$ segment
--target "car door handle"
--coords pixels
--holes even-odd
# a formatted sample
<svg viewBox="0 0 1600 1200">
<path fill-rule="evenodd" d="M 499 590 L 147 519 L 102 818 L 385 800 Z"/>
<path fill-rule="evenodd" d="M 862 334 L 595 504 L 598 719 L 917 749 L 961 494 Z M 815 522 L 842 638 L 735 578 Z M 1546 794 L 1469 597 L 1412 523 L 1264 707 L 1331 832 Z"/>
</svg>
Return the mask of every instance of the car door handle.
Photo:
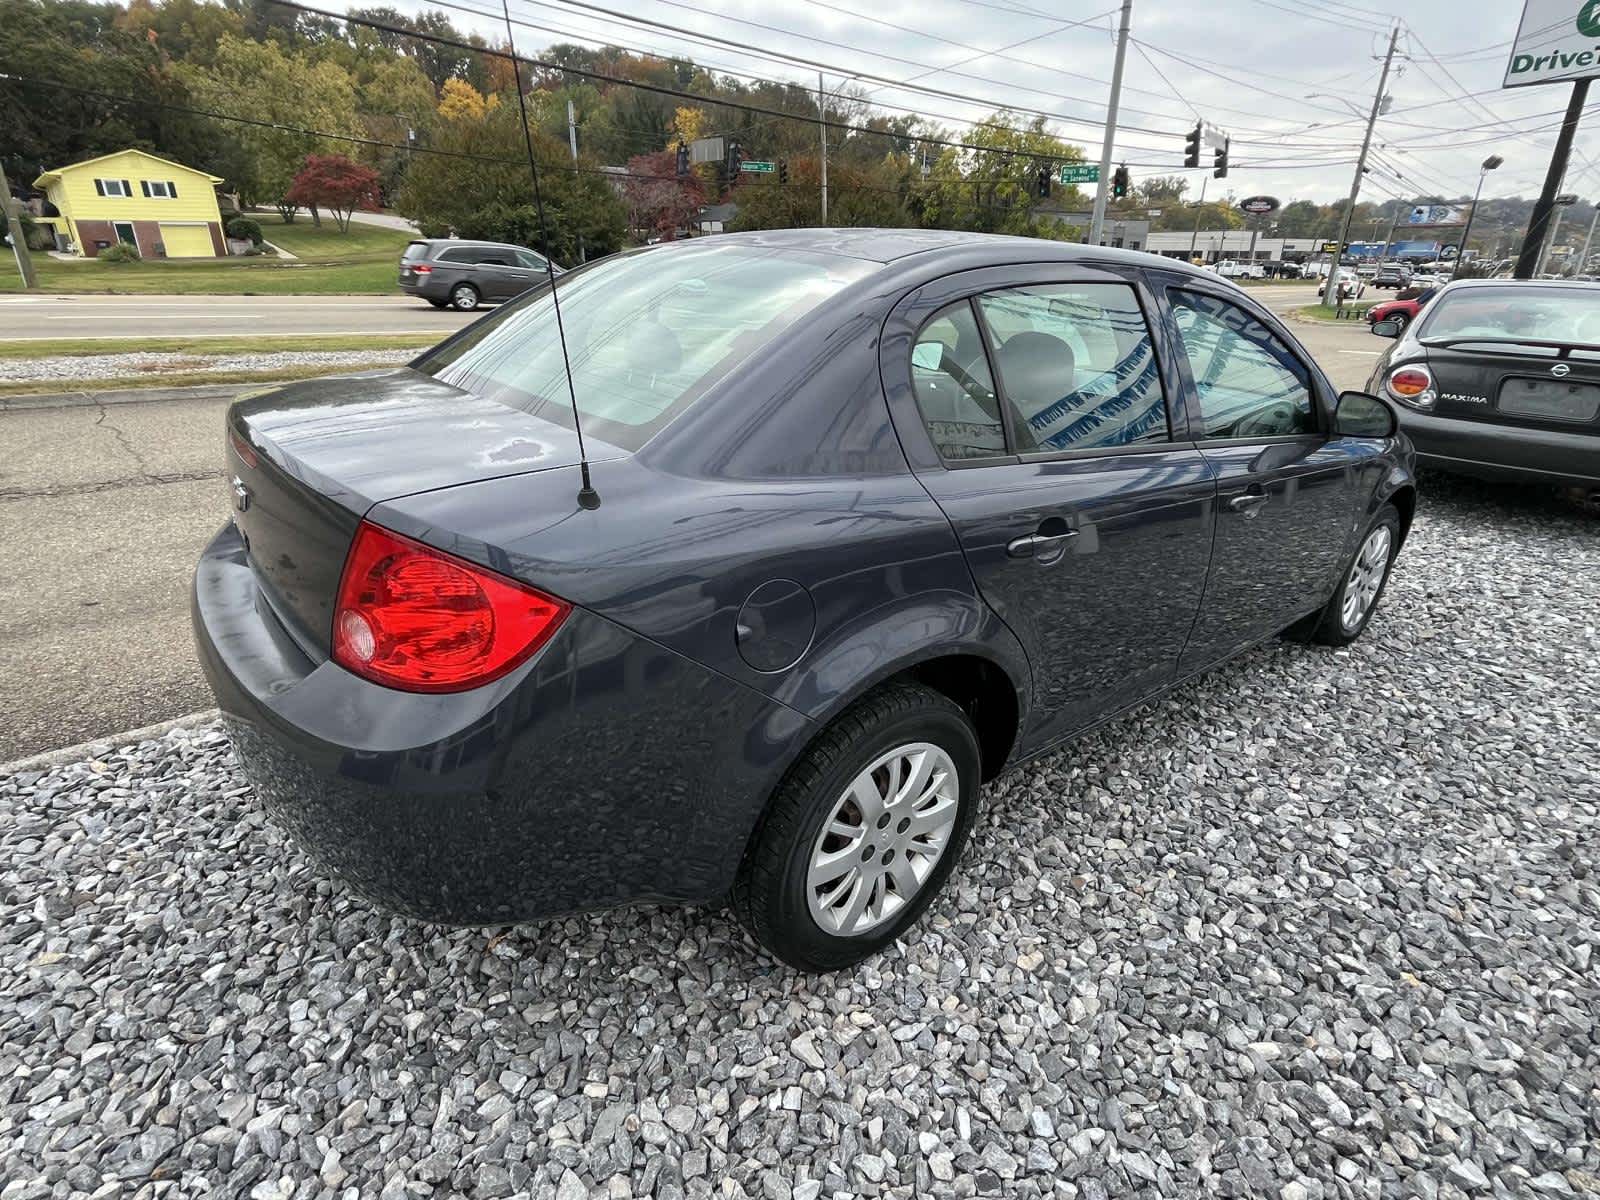
<svg viewBox="0 0 1600 1200">
<path fill-rule="evenodd" d="M 1008 555 L 1018 558 L 1037 557 L 1048 558 L 1068 541 L 1078 536 L 1078 530 L 1069 530 L 1061 533 L 1051 534 L 1034 533 L 1016 538 L 1009 542 L 1006 547 Z"/>
<path fill-rule="evenodd" d="M 1234 511 L 1243 513 L 1248 516 L 1253 516 L 1259 508 L 1267 502 L 1268 498 L 1267 494 L 1255 494 L 1251 493 L 1236 496 L 1229 500 L 1229 507 Z"/>
</svg>

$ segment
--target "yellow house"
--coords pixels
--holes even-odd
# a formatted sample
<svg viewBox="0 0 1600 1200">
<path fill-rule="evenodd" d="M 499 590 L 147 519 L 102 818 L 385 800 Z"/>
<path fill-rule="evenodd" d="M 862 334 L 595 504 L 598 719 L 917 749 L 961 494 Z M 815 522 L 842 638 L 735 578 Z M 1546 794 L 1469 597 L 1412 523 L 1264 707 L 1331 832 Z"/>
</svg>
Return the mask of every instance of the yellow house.
<svg viewBox="0 0 1600 1200">
<path fill-rule="evenodd" d="M 89 257 L 119 241 L 135 246 L 143 259 L 219 257 L 227 254 L 215 188 L 221 178 L 132 148 L 48 171 L 35 180 L 34 187 L 43 190 L 60 217 L 52 223 Z"/>
</svg>

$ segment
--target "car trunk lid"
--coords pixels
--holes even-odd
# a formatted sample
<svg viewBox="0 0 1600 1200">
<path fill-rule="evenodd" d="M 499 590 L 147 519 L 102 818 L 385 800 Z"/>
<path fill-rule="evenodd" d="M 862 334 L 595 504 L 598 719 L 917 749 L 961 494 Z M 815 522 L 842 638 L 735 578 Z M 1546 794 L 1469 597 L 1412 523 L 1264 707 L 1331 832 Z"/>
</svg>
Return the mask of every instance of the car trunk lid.
<svg viewBox="0 0 1600 1200">
<path fill-rule="evenodd" d="M 476 396 L 407 369 L 312 380 L 252 393 L 235 402 L 228 414 L 228 462 L 235 522 L 246 540 L 250 562 L 267 603 L 306 652 L 326 656 L 331 638 L 332 611 L 345 558 L 361 516 L 378 502 L 504 476 L 577 465 L 579 444 L 572 430 L 494 400 Z M 591 437 L 587 442 L 591 460 L 619 457 L 623 452 Z"/>
<path fill-rule="evenodd" d="M 1600 349 L 1550 342 L 1491 339 L 1449 338 L 1426 340 L 1427 362 L 1438 398 L 1435 412 L 1444 417 L 1600 435 Z"/>
</svg>

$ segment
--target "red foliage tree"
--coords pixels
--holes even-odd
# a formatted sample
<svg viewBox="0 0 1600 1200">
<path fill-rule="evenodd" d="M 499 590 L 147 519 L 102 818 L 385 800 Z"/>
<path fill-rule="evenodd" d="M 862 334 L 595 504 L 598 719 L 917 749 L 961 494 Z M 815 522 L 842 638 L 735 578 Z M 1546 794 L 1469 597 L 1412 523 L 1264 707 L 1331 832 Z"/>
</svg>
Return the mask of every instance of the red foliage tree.
<svg viewBox="0 0 1600 1200">
<path fill-rule="evenodd" d="M 290 203 L 307 207 L 315 215 L 320 206 L 332 211 L 341 232 L 347 232 L 352 214 L 356 209 L 373 210 L 379 207 L 379 174 L 371 168 L 352 161 L 342 155 L 313 155 L 306 156 L 305 164 L 295 176 L 285 198 Z"/>
<path fill-rule="evenodd" d="M 676 151 L 670 150 L 632 157 L 627 164 L 628 175 L 623 179 L 621 188 L 631 228 L 639 234 L 658 236 L 663 240 L 672 241 L 680 228 L 692 228 L 699 209 L 707 202 L 702 182 L 693 172 L 682 178 L 676 177 Z"/>
</svg>

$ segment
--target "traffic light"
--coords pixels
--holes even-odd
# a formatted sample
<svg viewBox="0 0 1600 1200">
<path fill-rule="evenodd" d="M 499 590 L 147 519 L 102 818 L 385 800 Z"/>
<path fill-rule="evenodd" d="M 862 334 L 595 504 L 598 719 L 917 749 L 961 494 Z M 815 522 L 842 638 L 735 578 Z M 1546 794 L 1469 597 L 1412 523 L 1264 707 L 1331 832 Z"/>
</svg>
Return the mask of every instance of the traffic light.
<svg viewBox="0 0 1600 1200">
<path fill-rule="evenodd" d="M 1186 150 L 1184 164 L 1185 168 L 1197 168 L 1200 164 L 1202 126 L 1198 123 L 1186 137 Z"/>
<path fill-rule="evenodd" d="M 1112 180 L 1112 196 L 1119 199 L 1124 198 L 1129 194 L 1131 184 L 1130 175 L 1125 164 L 1119 164 Z"/>
<path fill-rule="evenodd" d="M 681 178 L 686 177 L 690 170 L 690 157 L 688 149 L 684 142 L 680 140 L 676 149 L 676 177 Z"/>
<path fill-rule="evenodd" d="M 1037 196 L 1042 199 L 1048 199 L 1050 195 L 1050 171 L 1048 167 L 1040 167 L 1037 172 Z"/>
<path fill-rule="evenodd" d="M 726 170 L 730 181 L 739 174 L 742 157 L 742 147 L 736 140 L 729 143 L 726 158 Z"/>
<path fill-rule="evenodd" d="M 789 171 L 786 159 L 779 159 L 777 166 L 777 171 L 778 181 L 780 185 L 787 184 L 789 177 Z"/>
<path fill-rule="evenodd" d="M 1214 169 L 1213 174 L 1215 178 L 1224 178 L 1228 175 L 1229 159 L 1229 146 L 1232 139 L 1225 139 L 1222 146 L 1215 151 L 1214 160 Z"/>
</svg>

